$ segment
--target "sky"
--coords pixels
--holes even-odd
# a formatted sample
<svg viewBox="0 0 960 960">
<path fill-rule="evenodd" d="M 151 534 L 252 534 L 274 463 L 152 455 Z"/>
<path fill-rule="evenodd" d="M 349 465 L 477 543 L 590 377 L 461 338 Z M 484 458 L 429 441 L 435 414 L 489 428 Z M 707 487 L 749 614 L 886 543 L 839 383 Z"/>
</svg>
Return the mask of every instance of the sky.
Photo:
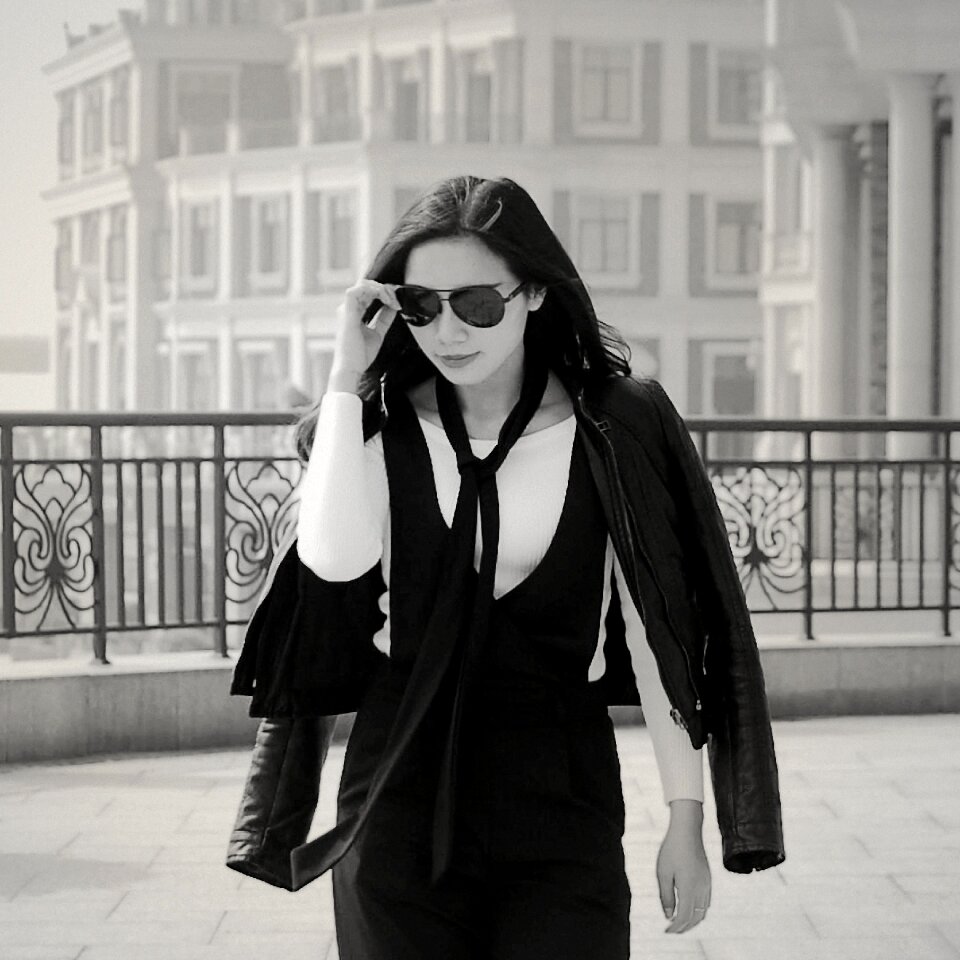
<svg viewBox="0 0 960 960">
<path fill-rule="evenodd" d="M 47 335 L 52 328 L 54 312 L 53 283 L 54 234 L 48 208 L 39 194 L 56 183 L 56 104 L 42 67 L 66 52 L 63 24 L 68 23 L 72 33 L 85 33 L 89 24 L 112 22 L 119 7 L 141 8 L 137 0 L 0 0 L 0 201 L 0 336 Z"/>
</svg>

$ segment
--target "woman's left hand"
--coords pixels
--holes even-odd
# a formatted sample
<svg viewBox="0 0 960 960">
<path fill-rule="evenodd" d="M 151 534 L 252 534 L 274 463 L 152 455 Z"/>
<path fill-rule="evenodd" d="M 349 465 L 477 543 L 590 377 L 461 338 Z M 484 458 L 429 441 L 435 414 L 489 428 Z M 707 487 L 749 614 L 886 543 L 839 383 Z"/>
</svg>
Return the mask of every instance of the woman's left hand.
<svg viewBox="0 0 960 960">
<path fill-rule="evenodd" d="M 702 804 L 697 800 L 679 799 L 670 802 L 671 815 L 669 827 L 658 854 L 656 868 L 661 903 L 666 917 L 672 921 L 664 932 L 679 933 L 687 931 L 703 920 L 710 905 L 711 893 L 711 875 L 702 839 Z"/>
</svg>

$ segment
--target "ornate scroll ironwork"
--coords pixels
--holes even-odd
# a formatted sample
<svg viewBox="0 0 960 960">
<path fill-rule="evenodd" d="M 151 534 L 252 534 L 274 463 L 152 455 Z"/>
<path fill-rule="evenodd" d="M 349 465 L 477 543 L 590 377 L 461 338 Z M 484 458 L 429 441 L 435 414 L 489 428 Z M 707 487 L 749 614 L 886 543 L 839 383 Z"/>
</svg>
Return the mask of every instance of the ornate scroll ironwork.
<svg viewBox="0 0 960 960">
<path fill-rule="evenodd" d="M 54 628 L 65 624 L 72 628 L 88 624 L 80 622 L 82 615 L 93 610 L 92 590 L 95 572 L 90 525 L 92 517 L 90 468 L 80 464 L 26 464 L 14 470 L 14 532 L 15 554 L 12 565 L 17 601 L 15 608 L 17 615 L 37 618 L 28 629 L 18 623 L 18 632 Z"/>
<path fill-rule="evenodd" d="M 295 522 L 297 501 L 295 492 L 300 472 L 299 462 L 286 460 L 271 461 L 237 460 L 228 464 L 226 478 L 226 569 L 228 602 L 243 605 L 248 604 L 258 595 L 277 550 Z"/>
<path fill-rule="evenodd" d="M 782 609 L 777 599 L 803 590 L 803 514 L 806 504 L 801 471 L 793 466 L 752 465 L 748 467 L 714 467 L 711 471 L 711 481 L 726 524 L 732 552 L 738 564 L 741 583 L 748 598 L 759 591 L 767 600 L 770 610 Z"/>
</svg>

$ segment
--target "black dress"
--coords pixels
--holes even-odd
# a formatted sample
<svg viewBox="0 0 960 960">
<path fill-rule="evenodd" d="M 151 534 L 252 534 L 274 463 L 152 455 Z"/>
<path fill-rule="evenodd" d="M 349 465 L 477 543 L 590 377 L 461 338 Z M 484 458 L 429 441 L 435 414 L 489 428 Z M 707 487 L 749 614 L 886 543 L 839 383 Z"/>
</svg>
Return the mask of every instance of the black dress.
<svg viewBox="0 0 960 960">
<path fill-rule="evenodd" d="M 583 960 L 625 960 L 629 955 L 630 893 L 623 856 L 624 807 L 613 728 L 597 684 L 587 682 L 588 671 L 598 639 L 607 531 L 579 434 L 574 439 L 567 490 L 557 530 L 541 562 L 528 577 L 494 602 L 482 663 L 466 704 L 460 737 L 452 868 L 435 884 L 431 882 L 431 833 L 440 751 L 449 716 L 449 690 L 438 697 L 408 751 L 374 805 L 357 841 L 333 870 L 335 916 L 340 960 Z M 358 711 L 347 748 L 338 797 L 338 822 L 359 808 L 381 754 L 417 650 L 437 579 L 444 574 L 436 562 L 447 528 L 438 503 L 426 441 L 411 405 L 403 400 L 382 431 L 391 510 L 390 659 L 373 680 Z"/>
</svg>

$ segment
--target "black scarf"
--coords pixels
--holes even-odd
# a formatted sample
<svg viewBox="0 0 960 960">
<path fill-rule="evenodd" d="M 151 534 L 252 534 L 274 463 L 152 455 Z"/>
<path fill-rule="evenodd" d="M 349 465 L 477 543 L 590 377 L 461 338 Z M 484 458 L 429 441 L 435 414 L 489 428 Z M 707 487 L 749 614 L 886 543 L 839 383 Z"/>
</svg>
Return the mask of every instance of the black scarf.
<svg viewBox="0 0 960 960">
<path fill-rule="evenodd" d="M 461 481 L 452 524 L 444 543 L 443 572 L 422 642 L 366 799 L 358 811 L 325 834 L 291 852 L 293 873 L 304 883 L 333 866 L 348 851 L 390 775 L 412 739 L 446 679 L 453 685 L 451 713 L 441 763 L 433 821 L 432 878 L 436 882 L 449 866 L 453 840 L 458 736 L 465 698 L 487 631 L 492 603 L 499 535 L 499 505 L 495 473 L 538 409 L 547 385 L 548 368 L 531 350 L 525 354 L 524 377 L 519 398 L 501 428 L 495 448 L 482 460 L 473 454 L 453 385 L 441 376 L 436 381 L 437 402 L 442 423 L 456 455 Z M 474 571 L 477 507 L 479 503 L 482 545 L 479 571 Z"/>
</svg>

